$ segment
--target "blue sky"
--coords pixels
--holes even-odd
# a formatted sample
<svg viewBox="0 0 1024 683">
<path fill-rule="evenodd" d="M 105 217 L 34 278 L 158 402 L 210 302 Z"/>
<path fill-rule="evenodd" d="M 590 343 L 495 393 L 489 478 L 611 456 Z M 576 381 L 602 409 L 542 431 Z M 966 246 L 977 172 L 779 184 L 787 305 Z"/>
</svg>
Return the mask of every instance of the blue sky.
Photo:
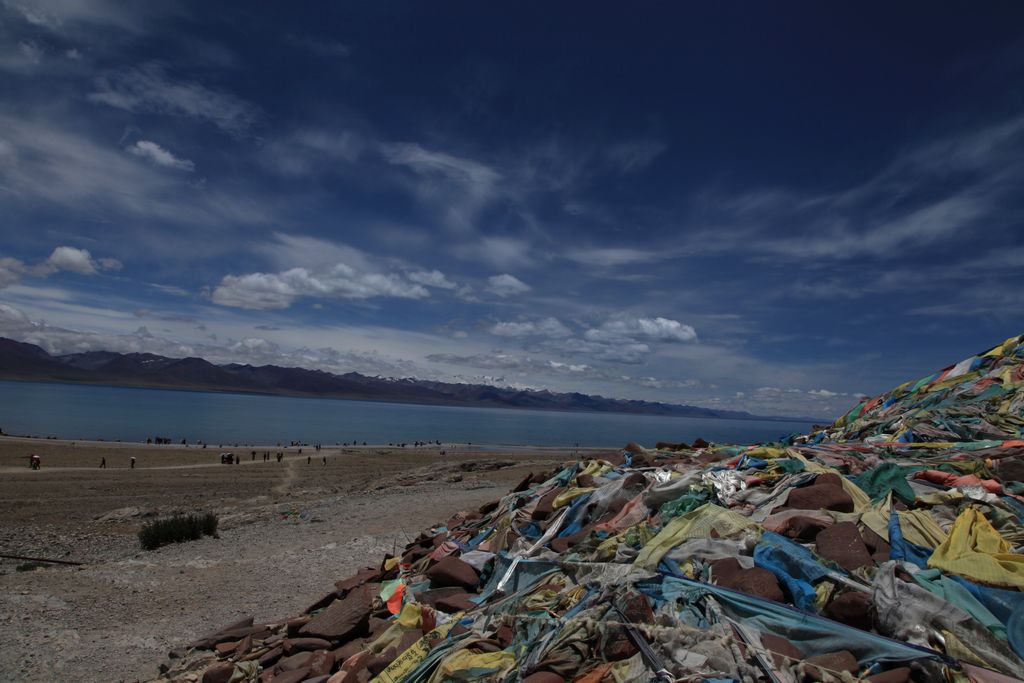
<svg viewBox="0 0 1024 683">
<path fill-rule="evenodd" d="M 1024 9 L 1017 3 L 788 4 L 784 9 L 753 3 L 603 5 L 599 3 L 119 3 L 94 0 L 0 1 L 0 333 L 62 353 L 99 348 L 437 379 L 568 390 L 784 414 L 834 415 L 856 401 L 1024 332 Z"/>
</svg>

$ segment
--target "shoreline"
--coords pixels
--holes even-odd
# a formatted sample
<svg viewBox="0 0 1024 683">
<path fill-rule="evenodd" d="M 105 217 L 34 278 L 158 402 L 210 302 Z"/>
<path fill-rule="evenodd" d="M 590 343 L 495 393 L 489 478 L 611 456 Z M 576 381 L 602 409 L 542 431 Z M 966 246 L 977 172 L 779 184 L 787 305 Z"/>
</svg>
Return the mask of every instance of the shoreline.
<svg viewBox="0 0 1024 683">
<path fill-rule="evenodd" d="M 0 381 L 64 385 L 152 391 L 163 391 L 278 398 L 345 401 L 420 407 L 472 408 L 484 410 L 501 409 L 541 413 L 645 416 L 690 419 L 702 419 L 747 422 L 783 422 L 812 424 L 817 423 L 830 424 L 834 418 L 808 419 L 799 417 L 751 415 L 747 417 L 688 415 L 648 411 L 594 410 L 585 409 L 545 408 L 496 404 L 399 400 L 389 400 L 372 397 L 351 397 L 282 392 L 265 392 L 252 390 L 173 386 L 154 384 L 108 384 L 86 381 L 28 378 L 0 377 Z M 714 410 L 698 406 L 692 406 L 698 409 Z"/>
</svg>

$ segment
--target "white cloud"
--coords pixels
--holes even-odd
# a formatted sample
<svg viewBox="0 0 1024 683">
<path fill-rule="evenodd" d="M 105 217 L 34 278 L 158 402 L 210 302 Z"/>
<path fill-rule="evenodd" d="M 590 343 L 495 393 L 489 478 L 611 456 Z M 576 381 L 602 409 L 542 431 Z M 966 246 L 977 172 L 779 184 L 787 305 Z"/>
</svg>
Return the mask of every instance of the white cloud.
<svg viewBox="0 0 1024 683">
<path fill-rule="evenodd" d="M 525 293 L 531 290 L 531 287 L 511 274 L 506 273 L 489 277 L 487 290 L 501 297 L 507 297 Z"/>
<path fill-rule="evenodd" d="M 529 242 L 517 238 L 492 236 L 462 241 L 453 248 L 453 254 L 463 260 L 483 263 L 497 268 L 510 267 L 532 267 L 535 262 Z"/>
<path fill-rule="evenodd" d="M 615 248 L 593 248 L 569 249 L 565 254 L 568 259 L 587 265 L 606 267 L 611 267 L 649 263 L 672 258 L 672 254 L 665 251 L 653 251 L 630 248 Z"/>
<path fill-rule="evenodd" d="M 191 118 L 208 121 L 224 131 L 237 136 L 244 134 L 262 118 L 261 110 L 255 105 L 227 92 L 209 88 L 196 81 L 176 80 L 169 76 L 162 64 L 150 63 L 140 67 L 130 68 L 100 76 L 96 81 L 96 91 L 86 96 L 90 101 L 134 112 L 143 112 Z"/>
<path fill-rule="evenodd" d="M 112 224 L 104 236 L 114 240 L 113 231 L 123 225 L 134 240 L 150 238 L 151 233 L 112 219 L 107 213 L 129 212 L 133 218 L 142 217 L 171 221 L 182 227 L 174 235 L 187 238 L 199 228 L 213 226 L 220 228 L 236 223 L 252 226 L 266 224 L 278 216 L 279 210 L 273 203 L 256 196 L 227 194 L 214 188 L 188 184 L 182 174 L 169 174 L 139 163 L 118 148 L 94 142 L 90 137 L 36 117 L 0 116 L 0 160 L 0 185 L 22 200 L 65 204 L 79 214 L 95 214 Z M 172 237 L 165 231 L 159 234 L 160 248 L 166 250 Z M 194 252 L 194 242 L 186 245 L 189 252 Z"/>
<path fill-rule="evenodd" d="M 553 317 L 548 317 L 543 319 L 534 321 L 501 321 L 490 327 L 489 332 L 496 336 L 511 337 L 515 338 L 535 336 L 553 338 L 564 338 L 572 335 L 572 331 L 558 319 Z"/>
<path fill-rule="evenodd" d="M 314 273 L 300 266 L 280 273 L 252 273 L 239 276 L 227 275 L 211 294 L 212 302 L 225 306 L 252 309 L 279 309 L 289 307 L 297 298 L 304 297 L 355 299 L 365 299 L 375 297 L 389 297 L 418 299 L 429 296 L 428 291 L 419 284 L 411 283 L 397 275 L 376 273 L 360 273 L 348 265 L 339 263 L 326 272 Z"/>
<path fill-rule="evenodd" d="M 406 277 L 412 282 L 426 286 L 449 290 L 455 289 L 458 285 L 450 280 L 440 271 L 435 269 L 430 271 L 414 271 L 406 274 Z"/>
<path fill-rule="evenodd" d="M 65 246 L 60 246 L 54 249 L 45 264 L 55 271 L 62 270 L 87 275 L 92 275 L 97 271 L 96 265 L 88 250 Z"/>
<path fill-rule="evenodd" d="M 26 40 L 15 43 L 4 41 L 0 45 L 0 70 L 25 75 L 33 73 L 43 60 L 45 50 L 37 43 L 30 40 Z"/>
<path fill-rule="evenodd" d="M 194 163 L 190 160 L 179 158 L 156 143 L 148 140 L 140 140 L 125 149 L 130 153 L 148 160 L 157 165 L 169 168 L 186 171 L 194 171 Z"/>
<path fill-rule="evenodd" d="M 402 142 L 382 143 L 379 147 L 382 156 L 389 163 L 407 168 L 415 174 L 417 179 L 413 189 L 423 201 L 435 205 L 442 215 L 447 227 L 462 232 L 472 232 L 475 228 L 474 223 L 480 211 L 498 195 L 498 182 L 503 177 L 497 170 L 478 161 L 445 153 L 428 150 L 416 143 Z"/>
<path fill-rule="evenodd" d="M 4 288 L 17 282 L 25 272 L 26 268 L 24 263 L 17 259 L 9 257 L 0 257 L 0 288 Z"/>
<path fill-rule="evenodd" d="M 637 140 L 614 144 L 608 148 L 606 153 L 608 157 L 617 167 L 621 173 L 629 173 L 641 170 L 649 165 L 667 149 L 667 145 L 659 140 Z"/>
<path fill-rule="evenodd" d="M 658 341 L 681 342 L 688 342 L 696 340 L 697 334 L 693 327 L 671 319 L 661 317 L 649 318 L 614 318 L 605 322 L 598 328 L 593 328 L 587 331 L 584 336 L 587 340 L 599 342 L 612 342 L 625 339 L 649 339 Z"/>
<path fill-rule="evenodd" d="M 336 40 L 324 40 L 315 38 L 308 36 L 301 36 L 290 34 L 286 36 L 286 41 L 293 46 L 301 48 L 319 56 L 331 58 L 347 57 L 351 54 L 351 49 L 348 45 Z"/>
<path fill-rule="evenodd" d="M 67 246 L 59 246 L 54 249 L 46 260 L 33 266 L 28 265 L 19 259 L 8 257 L 0 257 L 0 289 L 12 286 L 24 276 L 46 277 L 60 271 L 71 272 L 83 275 L 94 275 L 99 270 L 119 270 L 123 265 L 116 259 L 106 257 L 95 260 L 88 250 Z"/>
<path fill-rule="evenodd" d="M 271 140 L 260 151 L 261 160 L 266 167 L 276 173 L 287 176 L 302 176 L 329 171 L 338 161 L 353 162 L 358 159 L 366 147 L 366 143 L 362 136 L 350 130 L 327 130 L 315 128 L 306 128 L 294 131 L 282 137 Z"/>
</svg>

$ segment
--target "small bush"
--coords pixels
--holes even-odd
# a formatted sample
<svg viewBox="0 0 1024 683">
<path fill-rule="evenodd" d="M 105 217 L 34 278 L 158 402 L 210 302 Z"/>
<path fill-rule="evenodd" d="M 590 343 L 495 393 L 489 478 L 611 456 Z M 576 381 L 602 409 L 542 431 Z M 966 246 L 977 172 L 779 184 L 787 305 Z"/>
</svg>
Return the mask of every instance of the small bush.
<svg viewBox="0 0 1024 683">
<path fill-rule="evenodd" d="M 139 540 L 143 549 L 152 550 L 164 545 L 199 539 L 202 535 L 217 536 L 218 517 L 212 513 L 207 513 L 202 515 L 176 515 L 168 519 L 156 520 L 146 523 L 139 532 Z"/>
<path fill-rule="evenodd" d="M 28 562 L 16 566 L 16 572 L 22 572 L 33 571 L 39 569 L 47 568 L 49 566 L 45 563 L 39 562 Z"/>
</svg>

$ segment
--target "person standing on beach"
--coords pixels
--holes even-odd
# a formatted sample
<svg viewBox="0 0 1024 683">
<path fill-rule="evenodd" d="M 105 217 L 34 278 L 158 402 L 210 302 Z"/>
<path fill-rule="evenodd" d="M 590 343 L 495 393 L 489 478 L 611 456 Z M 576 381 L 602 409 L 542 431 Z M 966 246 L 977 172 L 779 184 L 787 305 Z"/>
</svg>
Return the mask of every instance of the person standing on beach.
<svg viewBox="0 0 1024 683">
<path fill-rule="evenodd" d="M 133 456 L 130 459 L 130 469 L 134 469 L 135 467 L 136 462 L 136 458 L 137 457 Z"/>
<path fill-rule="evenodd" d="M 309 455 L 307 455 L 307 465 L 311 464 L 311 456 Z"/>
<path fill-rule="evenodd" d="M 105 457 L 102 457 L 101 460 L 100 467 L 101 469 L 105 469 L 106 467 L 106 462 Z"/>
</svg>

